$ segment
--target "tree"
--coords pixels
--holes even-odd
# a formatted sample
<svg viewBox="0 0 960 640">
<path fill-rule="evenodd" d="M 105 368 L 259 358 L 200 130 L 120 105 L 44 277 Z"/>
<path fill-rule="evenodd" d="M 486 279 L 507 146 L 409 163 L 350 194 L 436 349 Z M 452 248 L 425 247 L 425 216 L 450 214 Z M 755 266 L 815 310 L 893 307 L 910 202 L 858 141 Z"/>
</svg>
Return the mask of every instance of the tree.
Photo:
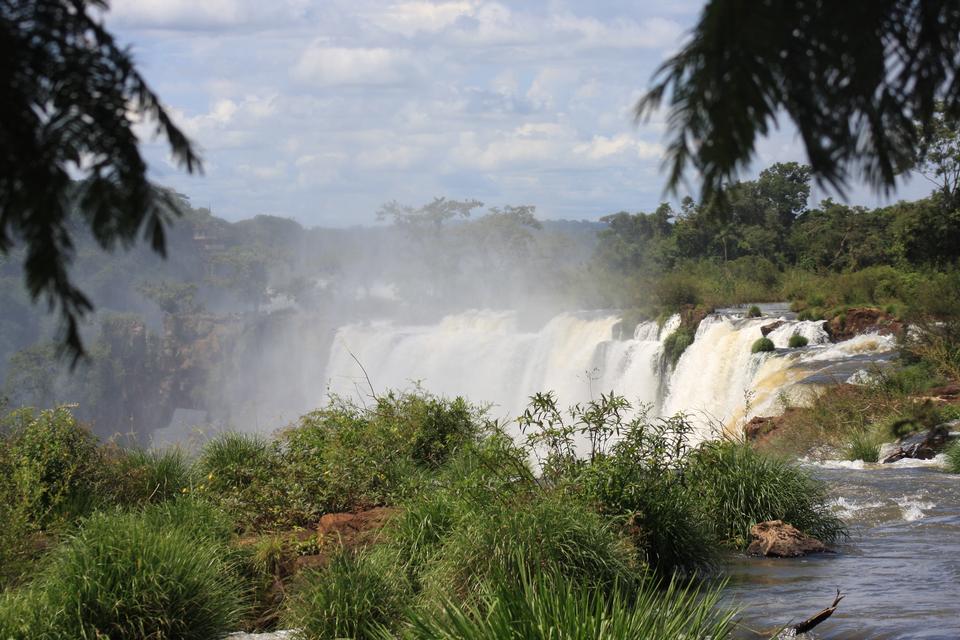
<svg viewBox="0 0 960 640">
<path fill-rule="evenodd" d="M 960 118 L 954 117 L 946 113 L 942 105 L 938 106 L 930 126 L 921 139 L 920 149 L 916 161 L 916 170 L 936 186 L 941 198 L 940 202 L 948 213 L 960 208 Z"/>
<path fill-rule="evenodd" d="M 103 250 L 132 246 L 141 234 L 158 254 L 165 255 L 165 226 L 179 213 L 173 199 L 153 188 L 146 177 L 147 167 L 140 153 L 134 126 L 140 119 L 154 124 L 154 134 L 167 138 L 175 161 L 189 172 L 201 170 L 200 160 L 187 137 L 179 130 L 133 64 L 129 51 L 121 48 L 92 12 L 107 10 L 107 0 L 0 0 L 0 149 L 0 254 L 6 254 L 19 244 L 25 245 L 24 278 L 33 300 L 44 297 L 51 309 L 58 308 L 62 323 L 62 345 L 73 357 L 74 364 L 84 352 L 77 321 L 93 308 L 89 299 L 74 283 L 68 271 L 73 255 L 77 220 L 90 231 Z"/>
<path fill-rule="evenodd" d="M 648 117 L 666 103 L 668 107 L 668 189 L 676 190 L 691 167 L 701 175 L 701 201 L 709 202 L 753 160 L 758 138 L 770 132 L 784 112 L 798 127 L 815 180 L 842 193 L 857 174 L 878 189 L 891 192 L 898 175 L 913 165 L 916 151 L 933 128 L 936 104 L 942 100 L 944 114 L 960 118 L 960 3 L 934 0 L 874 0 L 863 2 L 709 0 L 688 43 L 656 71 L 651 88 L 635 107 L 638 120 Z"/>
</svg>

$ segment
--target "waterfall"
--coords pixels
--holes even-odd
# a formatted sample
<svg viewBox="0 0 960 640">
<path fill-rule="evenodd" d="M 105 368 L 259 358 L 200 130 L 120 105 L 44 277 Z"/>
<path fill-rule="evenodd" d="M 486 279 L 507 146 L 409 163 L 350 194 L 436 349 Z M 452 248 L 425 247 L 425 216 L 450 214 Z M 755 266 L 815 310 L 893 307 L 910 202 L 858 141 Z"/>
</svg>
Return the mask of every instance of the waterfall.
<svg viewBox="0 0 960 640">
<path fill-rule="evenodd" d="M 538 328 L 524 327 L 515 312 L 475 310 L 446 317 L 431 325 L 404 325 L 386 321 L 349 324 L 336 330 L 326 369 L 329 393 L 362 398 L 369 394 L 368 383 L 357 362 L 362 364 L 376 393 L 391 389 L 409 389 L 417 383 L 433 393 L 449 396 L 461 395 L 477 403 L 490 403 L 492 415 L 508 419 L 520 415 L 535 392 L 553 390 L 564 407 L 613 390 L 633 403 L 651 403 L 656 414 L 667 416 L 681 411 L 689 414 L 705 438 L 718 424 L 731 429 L 752 416 L 773 413 L 784 394 L 802 394 L 802 383 L 819 375 L 821 383 L 842 376 L 841 382 L 894 349 L 893 339 L 885 336 L 861 336 L 840 344 L 831 344 L 820 322 L 788 320 L 768 334 L 776 348 L 774 352 L 751 354 L 751 344 L 762 335 L 760 328 L 777 318 L 749 318 L 728 314 L 711 314 L 701 322 L 695 338 L 672 371 L 661 364 L 663 340 L 679 326 L 679 316 L 672 317 L 661 327 L 652 322 L 639 323 L 631 336 L 624 339 L 620 315 L 610 312 L 560 313 Z M 788 350 L 788 340 L 796 333 L 807 338 L 810 346 Z"/>
</svg>

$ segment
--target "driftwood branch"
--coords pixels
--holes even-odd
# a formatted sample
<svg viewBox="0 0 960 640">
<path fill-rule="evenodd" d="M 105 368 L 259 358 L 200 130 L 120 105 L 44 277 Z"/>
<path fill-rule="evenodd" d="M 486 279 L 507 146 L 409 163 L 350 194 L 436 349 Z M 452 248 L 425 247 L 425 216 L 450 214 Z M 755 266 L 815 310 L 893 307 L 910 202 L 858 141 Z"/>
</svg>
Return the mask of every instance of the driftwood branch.
<svg viewBox="0 0 960 640">
<path fill-rule="evenodd" d="M 377 395 L 375 391 L 370 378 L 366 370 L 361 362 L 353 352 L 347 347 L 347 352 L 356 363 L 359 367 L 363 373 L 369 388 L 372 397 L 376 399 Z"/>
<path fill-rule="evenodd" d="M 809 631 L 830 617 L 835 611 L 839 603 L 844 597 L 838 588 L 836 596 L 831 605 L 796 625 L 790 628 L 798 635 Z"/>
</svg>

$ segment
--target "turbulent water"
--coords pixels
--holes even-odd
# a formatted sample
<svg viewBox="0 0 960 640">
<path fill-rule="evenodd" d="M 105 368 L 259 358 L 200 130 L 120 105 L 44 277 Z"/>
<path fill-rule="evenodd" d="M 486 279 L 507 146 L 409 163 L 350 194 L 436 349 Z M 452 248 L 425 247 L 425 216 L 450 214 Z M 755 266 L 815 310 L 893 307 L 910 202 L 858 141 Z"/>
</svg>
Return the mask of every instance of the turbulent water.
<svg viewBox="0 0 960 640">
<path fill-rule="evenodd" d="M 462 395 L 474 401 L 492 403 L 493 414 L 508 418 L 519 415 L 534 392 L 553 390 L 564 406 L 614 390 L 634 402 L 650 403 L 658 415 L 672 415 L 681 411 L 690 414 L 705 438 L 712 428 L 732 427 L 752 416 L 778 412 L 777 402 L 799 402 L 809 382 L 843 381 L 868 369 L 893 349 L 892 338 L 869 335 L 838 344 L 830 343 L 821 323 L 782 319 L 785 323 L 769 335 L 778 351 L 751 355 L 750 346 L 762 335 L 760 328 L 779 317 L 744 318 L 742 313 L 713 313 L 701 322 L 694 342 L 684 353 L 674 369 L 665 366 L 662 357 L 664 339 L 678 327 L 679 317 L 670 318 L 662 327 L 652 322 L 639 323 L 632 335 L 623 336 L 618 313 L 591 312 L 563 313 L 540 326 L 526 328 L 516 312 L 474 311 L 449 316 L 432 325 L 402 325 L 384 321 L 346 325 L 336 332 L 326 370 L 330 391 L 346 396 L 364 396 L 372 385 L 376 391 L 408 388 L 418 382 L 432 392 L 451 396 Z M 787 349 L 787 342 L 796 333 L 810 340 L 806 348 Z M 370 374 L 369 384 L 358 363 Z"/>
<path fill-rule="evenodd" d="M 942 472 L 935 461 L 906 460 L 890 465 L 838 462 L 812 466 L 814 473 L 827 482 L 834 497 L 834 508 L 849 524 L 852 536 L 848 543 L 837 546 L 837 554 L 814 556 L 798 560 L 734 557 L 728 571 L 731 583 L 726 592 L 727 602 L 742 607 L 740 638 L 770 637 L 769 633 L 754 634 L 750 629 L 766 633 L 780 626 L 798 622 L 829 605 L 838 587 L 846 596 L 833 616 L 815 629 L 811 637 L 837 639 L 960 639 L 960 484 L 957 476 Z"/>
</svg>

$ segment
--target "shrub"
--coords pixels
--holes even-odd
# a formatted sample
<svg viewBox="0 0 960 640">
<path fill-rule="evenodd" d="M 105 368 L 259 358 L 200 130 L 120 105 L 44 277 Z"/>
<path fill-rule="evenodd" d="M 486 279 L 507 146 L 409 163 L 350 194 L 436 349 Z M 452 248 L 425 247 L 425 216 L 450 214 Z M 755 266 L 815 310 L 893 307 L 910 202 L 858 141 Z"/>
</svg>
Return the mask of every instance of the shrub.
<svg viewBox="0 0 960 640">
<path fill-rule="evenodd" d="M 680 326 L 664 340 L 663 351 L 664 357 L 671 366 L 675 366 L 686 349 L 694 342 L 695 336 L 694 332 L 688 327 Z"/>
<path fill-rule="evenodd" d="M 68 408 L 62 407 L 51 410 L 20 409 L 0 420 L 0 586 L 18 581 L 32 570 L 32 566 L 57 534 L 70 527 L 80 517 L 90 512 L 102 499 L 99 489 L 100 474 L 96 441 L 90 432 L 78 424 Z"/>
<path fill-rule="evenodd" d="M 118 639 L 164 638 L 205 639 L 216 637 L 236 627 L 242 608 L 242 589 L 230 566 L 223 559 L 225 548 L 201 532 L 164 517 L 161 512 L 127 514 L 97 514 L 86 521 L 79 533 L 55 551 L 48 566 L 28 592 L 20 608 L 20 617 L 42 621 L 30 631 L 30 638 L 81 638 L 108 637 Z"/>
<path fill-rule="evenodd" d="M 457 450 L 477 440 L 482 430 L 482 412 L 459 398 L 451 401 L 418 391 L 410 394 L 388 394 L 378 398 L 375 406 L 368 409 L 358 407 L 347 401 L 335 399 L 330 406 L 302 417 L 297 425 L 281 435 L 281 449 L 285 465 L 304 495 L 314 501 L 319 511 L 339 511 L 394 503 L 411 494 L 424 476 L 444 465 Z"/>
<path fill-rule="evenodd" d="M 72 520 L 91 511 L 97 496 L 98 453 L 96 439 L 88 430 L 78 424 L 68 408 L 59 407 L 53 410 L 35 411 L 29 408 L 15 411 L 3 420 L 0 429 L 3 433 L 0 478 L 6 498 L 30 514 L 31 521 L 41 528 L 59 520 Z"/>
<path fill-rule="evenodd" d="M 782 460 L 759 453 L 746 444 L 727 440 L 703 443 L 694 453 L 684 475 L 689 488 L 700 504 L 702 511 L 713 524 L 719 537 L 732 547 L 744 547 L 748 541 L 750 527 L 759 522 L 780 519 L 825 542 L 832 542 L 847 535 L 843 523 L 829 512 L 825 486 L 811 477 L 808 473 Z"/>
<path fill-rule="evenodd" d="M 362 553 L 358 555 L 340 550 L 325 569 L 302 575 L 287 601 L 284 616 L 284 623 L 299 630 L 295 637 L 305 640 L 322 640 L 338 638 L 354 638 L 361 639 L 375 637 L 377 630 L 396 626 L 409 599 L 409 592 L 385 554 Z"/>
<path fill-rule="evenodd" d="M 757 318 L 762 316 L 762 312 L 758 305 L 752 305 L 748 311 L 747 316 L 751 318 Z"/>
<path fill-rule="evenodd" d="M 775 350 L 775 347 L 773 341 L 763 336 L 754 342 L 751 347 L 751 353 L 771 352 Z"/>
<path fill-rule="evenodd" d="M 801 348 L 807 346 L 809 342 L 807 337 L 798 334 L 793 334 L 789 339 L 788 344 L 789 348 Z"/>
<path fill-rule="evenodd" d="M 441 614 L 412 611 L 399 637 L 405 640 L 431 640 L 438 638 L 470 640 L 507 639 L 551 640 L 555 638 L 639 638 L 653 639 L 692 638 L 713 639 L 728 638 L 733 631 L 732 612 L 719 611 L 720 588 L 702 591 L 690 586 L 682 587 L 672 581 L 662 588 L 649 581 L 641 583 L 638 588 L 614 589 L 608 593 L 590 589 L 547 572 L 529 570 L 522 566 L 517 582 L 501 584 L 484 592 L 483 604 L 465 603 L 449 598 L 444 600 Z M 396 636 L 384 630 L 377 635 L 382 640 L 391 640 Z"/>
</svg>

